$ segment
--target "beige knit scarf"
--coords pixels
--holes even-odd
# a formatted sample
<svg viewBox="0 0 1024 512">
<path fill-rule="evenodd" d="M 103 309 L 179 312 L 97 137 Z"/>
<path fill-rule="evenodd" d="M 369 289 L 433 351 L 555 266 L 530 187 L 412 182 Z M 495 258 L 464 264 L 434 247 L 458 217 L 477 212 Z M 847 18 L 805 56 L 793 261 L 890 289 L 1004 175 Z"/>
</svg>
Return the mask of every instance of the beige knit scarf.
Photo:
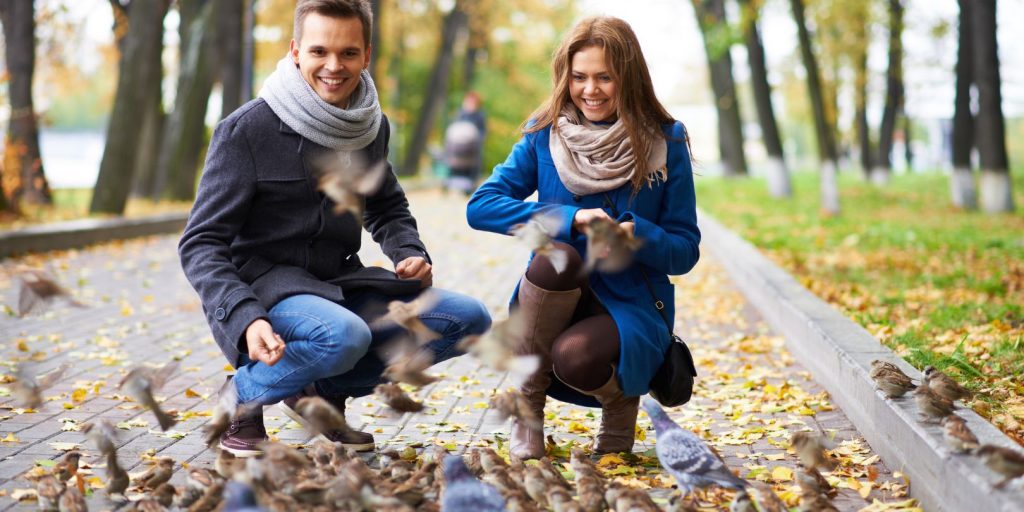
<svg viewBox="0 0 1024 512">
<path fill-rule="evenodd" d="M 610 124 L 596 124 L 589 121 L 573 106 L 567 105 L 557 120 L 556 130 L 552 130 L 549 145 L 551 155 L 560 179 L 565 187 L 573 194 L 588 195 L 613 190 L 630 181 L 635 172 L 634 151 L 621 118 Z M 647 163 L 649 185 L 659 179 L 663 181 L 667 179 L 667 145 L 663 136 L 653 141 Z"/>
</svg>

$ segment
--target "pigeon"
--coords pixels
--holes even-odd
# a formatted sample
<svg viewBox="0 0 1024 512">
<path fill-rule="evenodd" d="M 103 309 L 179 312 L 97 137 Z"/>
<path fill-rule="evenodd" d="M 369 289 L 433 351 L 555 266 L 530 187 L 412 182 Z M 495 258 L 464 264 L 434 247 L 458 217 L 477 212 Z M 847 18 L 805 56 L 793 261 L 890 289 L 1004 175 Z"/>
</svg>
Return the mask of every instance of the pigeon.
<svg viewBox="0 0 1024 512">
<path fill-rule="evenodd" d="M 400 413 L 413 412 L 421 412 L 424 408 L 422 403 L 416 401 L 403 391 L 399 385 L 394 383 L 384 383 L 376 386 L 374 390 L 375 394 L 391 409 Z"/>
<path fill-rule="evenodd" d="M 42 405 L 43 401 L 42 392 L 56 384 L 71 366 L 69 363 L 64 363 L 54 369 L 33 378 L 22 369 L 17 372 L 14 381 L 10 383 L 9 388 L 16 401 L 24 408 L 35 409 Z"/>
<path fill-rule="evenodd" d="M 510 417 L 514 417 L 528 425 L 532 428 L 540 428 L 543 426 L 541 418 L 539 418 L 534 414 L 524 396 L 517 389 L 510 389 L 494 394 L 490 399 L 489 404 L 490 408 L 496 411 L 499 419 L 503 421 Z"/>
<path fill-rule="evenodd" d="M 445 489 L 442 501 L 442 510 L 449 512 L 499 512 L 505 510 L 505 501 L 495 488 L 478 480 L 472 475 L 459 455 L 449 455 L 444 460 Z"/>
<path fill-rule="evenodd" d="M 948 445 L 957 453 L 961 453 L 978 447 L 979 443 L 977 438 L 967 425 L 966 420 L 954 414 L 945 417 L 941 421 L 944 428 L 943 436 Z"/>
<path fill-rule="evenodd" d="M 373 195 L 380 188 L 388 171 L 387 161 L 384 159 L 372 165 L 357 151 L 340 151 L 331 153 L 317 162 L 317 167 L 321 170 L 319 178 L 319 189 L 335 203 L 334 214 L 349 212 L 358 222 L 362 222 L 363 210 L 363 198 Z"/>
<path fill-rule="evenodd" d="M 972 397 L 973 393 L 958 383 L 953 379 L 944 373 L 931 366 L 926 366 L 924 370 L 925 380 L 930 388 L 945 399 L 952 401 L 968 399 Z"/>
<path fill-rule="evenodd" d="M 908 376 L 897 367 L 891 363 L 876 360 L 872 362 L 872 369 L 870 374 L 875 383 L 877 388 L 881 390 L 890 398 L 898 398 L 917 387 Z"/>
<path fill-rule="evenodd" d="M 823 436 L 807 432 L 796 432 L 791 435 L 790 444 L 794 449 L 804 467 L 816 470 L 819 468 L 830 470 L 834 469 L 836 463 L 826 455 L 827 443 Z"/>
<path fill-rule="evenodd" d="M 160 408 L 153 394 L 164 385 L 178 368 L 178 361 L 172 361 L 159 368 L 155 368 L 147 365 L 139 365 L 132 368 L 119 384 L 119 389 L 125 390 L 131 398 L 153 411 L 162 430 L 166 431 L 178 422 L 177 420 L 166 413 Z"/>
<path fill-rule="evenodd" d="M 534 254 L 546 256 L 558 275 L 564 272 L 568 264 L 568 256 L 564 250 L 558 248 L 553 242 L 552 237 L 561 230 L 563 222 L 558 216 L 552 213 L 542 212 L 534 215 L 527 223 L 513 225 L 508 233 L 522 241 Z"/>
<path fill-rule="evenodd" d="M 1001 489 L 1011 480 L 1024 476 L 1024 455 L 1015 450 L 990 444 L 986 444 L 976 449 L 972 452 L 981 457 L 987 466 L 994 471 L 1004 476 L 1004 479 L 995 485 L 996 489 Z"/>
<path fill-rule="evenodd" d="M 68 291 L 57 283 L 54 278 L 39 270 L 27 268 L 22 268 L 18 276 L 21 285 L 18 300 L 18 316 L 23 317 L 39 307 L 52 302 L 57 299 L 63 298 L 76 307 L 84 307 L 81 303 L 73 299 Z"/>
<path fill-rule="evenodd" d="M 656 429 L 656 452 L 660 465 L 675 478 L 684 496 L 690 494 L 693 490 L 715 484 L 735 490 L 746 489 L 747 483 L 732 473 L 720 458 L 693 432 L 683 429 L 670 419 L 661 407 L 652 399 L 645 397 L 641 402 Z"/>
<path fill-rule="evenodd" d="M 622 271 L 631 264 L 635 251 L 641 247 L 641 242 L 617 222 L 609 218 L 594 218 L 582 229 L 587 238 L 587 253 L 584 265 L 585 272 L 589 273 L 595 270 L 606 273 L 616 273 Z"/>
<path fill-rule="evenodd" d="M 422 345 L 439 338 L 440 334 L 426 326 L 420 318 L 420 314 L 431 309 L 438 302 L 438 296 L 429 290 L 419 295 L 416 299 L 408 302 L 397 300 L 389 302 L 387 306 L 388 312 L 373 322 L 373 326 L 392 325 L 398 325 L 408 331 L 417 345 Z"/>
<path fill-rule="evenodd" d="M 954 402 L 940 395 L 931 388 L 927 381 L 914 390 L 916 404 L 921 412 L 927 420 L 934 420 L 943 418 L 952 414 L 955 408 Z"/>
<path fill-rule="evenodd" d="M 381 356 L 389 362 L 383 373 L 384 377 L 394 382 L 403 382 L 419 388 L 429 385 L 440 379 L 424 372 L 434 363 L 434 353 L 427 348 L 418 346 L 406 340 L 399 340 L 388 345 Z"/>
</svg>

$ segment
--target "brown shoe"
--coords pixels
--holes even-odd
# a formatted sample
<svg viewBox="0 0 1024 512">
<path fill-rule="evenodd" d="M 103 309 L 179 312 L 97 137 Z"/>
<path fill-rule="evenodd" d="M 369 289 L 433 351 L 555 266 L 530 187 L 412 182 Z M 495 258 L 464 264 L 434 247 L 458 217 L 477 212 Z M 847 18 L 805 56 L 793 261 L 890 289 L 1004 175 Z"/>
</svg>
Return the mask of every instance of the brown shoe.
<svg viewBox="0 0 1024 512">
<path fill-rule="evenodd" d="M 317 437 L 328 441 L 340 443 L 346 448 L 350 448 L 358 452 L 372 451 L 375 447 L 374 439 L 372 434 L 353 430 L 345 432 L 334 431 Z M 296 404 L 301 398 L 309 396 L 317 396 L 315 386 L 311 384 L 297 394 L 281 401 L 278 406 L 287 416 L 309 430 L 308 422 L 295 409 Z M 329 404 L 333 406 L 344 416 L 345 412 L 345 402 L 348 397 L 343 396 L 333 398 L 323 397 Z"/>
<path fill-rule="evenodd" d="M 218 445 L 220 449 L 229 452 L 239 458 L 258 456 L 264 453 L 257 447 L 269 439 L 263 421 L 262 407 L 257 407 L 253 410 L 238 416 L 230 422 L 228 429 L 222 434 Z"/>
<path fill-rule="evenodd" d="M 602 413 L 600 429 L 597 437 L 594 451 L 601 454 L 610 453 L 628 452 L 632 451 L 635 438 L 635 429 L 640 397 L 631 397 L 625 396 L 620 388 L 616 378 L 616 369 L 613 364 L 612 375 L 606 383 L 597 389 L 585 393 L 594 396 L 602 405 Z"/>
<path fill-rule="evenodd" d="M 546 391 L 551 382 L 551 367 L 550 350 L 555 338 L 568 327 L 581 295 L 580 288 L 566 291 L 550 291 L 537 287 L 524 276 L 521 280 L 518 295 L 518 314 L 522 320 L 522 338 L 519 342 L 516 354 L 537 354 L 540 358 L 539 370 L 525 380 L 520 389 L 535 417 L 541 420 L 540 426 L 527 424 L 515 418 L 512 424 L 510 440 L 510 455 L 521 460 L 542 458 L 545 454 L 545 448 L 542 422 L 544 417 L 543 411 L 546 399 Z"/>
</svg>

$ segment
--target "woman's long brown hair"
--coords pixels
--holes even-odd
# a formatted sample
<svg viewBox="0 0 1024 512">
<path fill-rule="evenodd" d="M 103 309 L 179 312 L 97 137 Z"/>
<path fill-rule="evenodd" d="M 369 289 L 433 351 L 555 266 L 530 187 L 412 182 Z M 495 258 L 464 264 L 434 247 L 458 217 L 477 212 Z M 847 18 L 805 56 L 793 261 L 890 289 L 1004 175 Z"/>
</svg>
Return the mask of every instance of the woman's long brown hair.
<svg viewBox="0 0 1024 512">
<path fill-rule="evenodd" d="M 648 180 L 648 176 L 655 170 L 646 168 L 653 138 L 662 136 L 661 125 L 675 121 L 656 97 L 648 68 L 636 35 L 628 23 L 616 17 L 589 17 L 579 22 L 566 37 L 554 54 L 552 65 L 553 90 L 551 95 L 540 108 L 533 112 L 521 128 L 524 133 L 533 133 L 550 126 L 556 131 L 558 115 L 570 100 L 571 65 L 573 56 L 584 48 L 595 47 L 603 48 L 611 76 L 617 85 L 616 96 L 617 114 L 624 124 L 634 151 L 635 171 L 631 181 L 634 195 Z M 689 138 L 687 134 L 686 141 L 689 147 Z"/>
</svg>

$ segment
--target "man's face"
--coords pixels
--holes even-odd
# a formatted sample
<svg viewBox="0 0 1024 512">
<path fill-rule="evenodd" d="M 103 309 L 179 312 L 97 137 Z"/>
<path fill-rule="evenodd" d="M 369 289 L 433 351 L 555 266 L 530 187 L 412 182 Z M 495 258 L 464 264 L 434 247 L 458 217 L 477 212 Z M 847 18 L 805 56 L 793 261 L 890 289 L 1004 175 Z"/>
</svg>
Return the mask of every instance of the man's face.
<svg viewBox="0 0 1024 512">
<path fill-rule="evenodd" d="M 351 95 L 359 83 L 361 71 L 369 65 L 371 49 L 365 47 L 361 21 L 357 17 L 345 18 L 327 17 L 314 12 L 305 17 L 301 33 L 301 42 L 292 39 L 290 47 L 291 54 L 302 76 L 324 101 L 340 108 L 346 108 Z"/>
</svg>

